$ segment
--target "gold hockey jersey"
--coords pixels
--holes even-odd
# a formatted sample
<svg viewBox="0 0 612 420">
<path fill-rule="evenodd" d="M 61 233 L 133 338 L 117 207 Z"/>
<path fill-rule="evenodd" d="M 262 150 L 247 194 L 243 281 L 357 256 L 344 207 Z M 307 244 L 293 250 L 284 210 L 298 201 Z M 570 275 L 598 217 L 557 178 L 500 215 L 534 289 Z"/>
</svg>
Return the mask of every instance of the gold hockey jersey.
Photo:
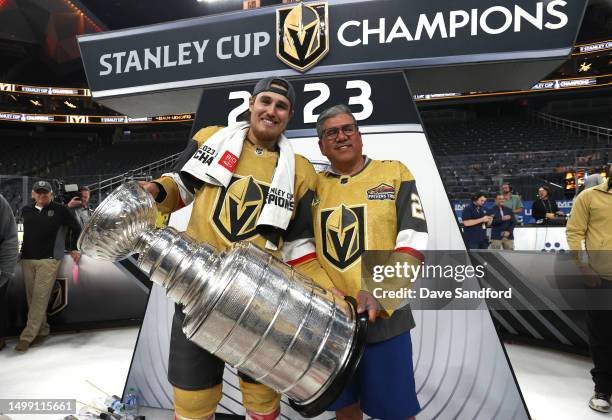
<svg viewBox="0 0 612 420">
<path fill-rule="evenodd" d="M 412 256 L 411 260 L 418 264 L 423 258 L 421 251 L 426 250 L 428 237 L 426 219 L 423 211 L 413 175 L 400 161 L 384 161 L 370 160 L 366 158 L 366 165 L 360 172 L 352 176 L 337 175 L 329 171 L 319 173 L 314 206 L 314 222 L 316 249 L 319 260 L 331 278 L 335 286 L 346 294 L 355 297 L 361 288 L 361 256 L 365 250 L 392 250 L 406 253 Z"/>
<path fill-rule="evenodd" d="M 225 188 L 195 181 L 178 175 L 164 176 L 154 181 L 164 188 L 158 199 L 158 209 L 163 213 L 169 213 L 184 207 L 187 201 L 193 201 L 193 208 L 186 231 L 189 236 L 199 241 L 204 241 L 220 250 L 228 248 L 233 242 L 248 241 L 264 249 L 268 238 L 261 234 L 256 225 L 267 196 L 279 155 L 279 153 L 261 148 L 245 140 L 243 149 L 229 185 Z M 287 229 L 278 239 L 278 250 L 272 253 L 327 289 L 333 287 L 330 280 L 316 259 L 313 239 L 311 202 L 313 198 L 316 181 L 316 174 L 311 164 L 304 157 L 295 154 L 294 206 L 291 221 Z M 193 140 L 181 157 L 179 167 L 206 143 L 207 139 L 223 127 L 207 127 L 198 131 Z"/>
</svg>

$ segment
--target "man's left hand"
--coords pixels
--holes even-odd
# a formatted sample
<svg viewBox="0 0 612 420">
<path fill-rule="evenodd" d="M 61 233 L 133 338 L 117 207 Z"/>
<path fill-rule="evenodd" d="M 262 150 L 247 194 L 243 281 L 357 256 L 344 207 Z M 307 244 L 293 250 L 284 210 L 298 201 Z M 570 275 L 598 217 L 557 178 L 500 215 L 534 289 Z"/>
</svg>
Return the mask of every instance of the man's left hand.
<svg viewBox="0 0 612 420">
<path fill-rule="evenodd" d="M 508 231 L 504 231 L 502 234 L 504 238 L 508 238 L 510 236 L 510 232 Z"/>
<path fill-rule="evenodd" d="M 75 264 L 77 264 L 79 262 L 81 255 L 82 254 L 78 251 L 71 251 L 70 253 L 73 259 Z"/>
<path fill-rule="evenodd" d="M 358 304 L 357 307 L 357 312 L 360 313 L 367 311 L 368 315 L 369 322 L 374 322 L 378 316 L 380 312 L 380 305 L 378 301 L 374 297 L 371 293 L 364 291 L 359 291 L 357 296 L 357 300 Z"/>
</svg>

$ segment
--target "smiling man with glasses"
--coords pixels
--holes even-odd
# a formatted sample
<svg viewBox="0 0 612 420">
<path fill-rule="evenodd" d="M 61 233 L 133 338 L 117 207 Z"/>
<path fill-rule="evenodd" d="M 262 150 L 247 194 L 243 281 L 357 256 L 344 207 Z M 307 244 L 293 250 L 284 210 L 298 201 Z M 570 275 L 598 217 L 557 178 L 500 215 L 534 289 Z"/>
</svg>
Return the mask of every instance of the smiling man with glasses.
<svg viewBox="0 0 612 420">
<path fill-rule="evenodd" d="M 317 121 L 320 152 L 332 163 L 329 169 L 319 174 L 313 208 L 317 257 L 339 291 L 358 300 L 358 312 L 367 311 L 370 322 L 368 329 L 368 342 L 362 360 L 354 377 L 337 401 L 327 409 L 336 411 L 337 420 L 361 420 L 364 412 L 370 416 L 381 419 L 412 419 L 420 410 L 415 389 L 410 331 L 415 324 L 409 307 L 394 311 L 389 308 L 382 309 L 380 303 L 362 285 L 361 258 L 365 251 L 390 251 L 391 259 L 419 265 L 423 259 L 422 251 L 427 248 L 427 225 L 412 173 L 401 162 L 389 160 L 383 161 L 373 160 L 362 154 L 363 144 L 358 125 L 348 106 L 338 105 L 323 111 Z"/>
</svg>

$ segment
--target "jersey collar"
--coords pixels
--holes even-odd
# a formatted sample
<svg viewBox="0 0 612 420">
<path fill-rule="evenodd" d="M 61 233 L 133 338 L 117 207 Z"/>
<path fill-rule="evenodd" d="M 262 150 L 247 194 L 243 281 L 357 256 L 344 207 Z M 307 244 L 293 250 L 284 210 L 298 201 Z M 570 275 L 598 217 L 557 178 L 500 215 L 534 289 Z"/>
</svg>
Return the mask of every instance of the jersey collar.
<svg viewBox="0 0 612 420">
<path fill-rule="evenodd" d="M 337 177 L 354 177 L 358 175 L 364 171 L 369 165 L 372 160 L 373 159 L 371 159 L 365 155 L 363 155 L 365 162 L 363 168 L 361 169 L 356 173 L 350 176 L 348 175 L 341 174 L 334 170 L 334 168 L 330 165 L 326 170 L 326 175 Z"/>
</svg>

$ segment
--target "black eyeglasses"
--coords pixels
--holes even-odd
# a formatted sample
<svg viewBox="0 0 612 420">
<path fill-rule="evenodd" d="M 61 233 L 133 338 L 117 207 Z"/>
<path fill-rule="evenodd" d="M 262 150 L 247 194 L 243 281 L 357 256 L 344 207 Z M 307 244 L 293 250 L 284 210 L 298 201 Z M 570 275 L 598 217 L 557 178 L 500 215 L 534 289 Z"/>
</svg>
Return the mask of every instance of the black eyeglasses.
<svg viewBox="0 0 612 420">
<path fill-rule="evenodd" d="M 348 124 L 340 127 L 335 127 L 327 129 L 323 131 L 323 138 L 328 141 L 336 140 L 341 130 L 345 136 L 351 136 L 357 132 L 357 124 Z"/>
</svg>

